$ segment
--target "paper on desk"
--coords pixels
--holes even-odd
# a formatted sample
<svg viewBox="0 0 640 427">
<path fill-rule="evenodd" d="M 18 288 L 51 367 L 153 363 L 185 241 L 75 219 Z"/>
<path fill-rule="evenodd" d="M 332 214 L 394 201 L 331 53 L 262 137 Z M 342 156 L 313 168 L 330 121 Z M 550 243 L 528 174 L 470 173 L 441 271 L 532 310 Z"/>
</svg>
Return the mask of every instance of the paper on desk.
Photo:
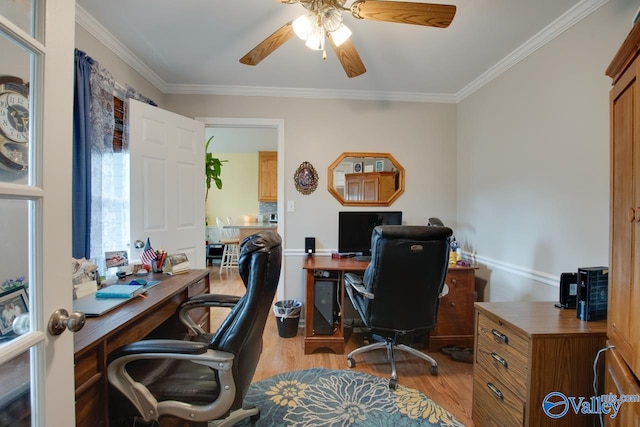
<svg viewBox="0 0 640 427">
<path fill-rule="evenodd" d="M 86 282 L 75 285 L 74 286 L 76 294 L 76 298 L 80 298 L 87 295 L 94 293 L 97 291 L 97 282 L 95 281 L 88 281 L 90 282 Z"/>
</svg>

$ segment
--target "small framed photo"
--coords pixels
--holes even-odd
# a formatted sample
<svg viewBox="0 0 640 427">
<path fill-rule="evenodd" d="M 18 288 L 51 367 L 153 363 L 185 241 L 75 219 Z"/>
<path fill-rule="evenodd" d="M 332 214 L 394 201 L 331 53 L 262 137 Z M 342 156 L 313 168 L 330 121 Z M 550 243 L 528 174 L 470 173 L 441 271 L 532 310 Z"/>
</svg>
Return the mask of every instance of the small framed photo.
<svg viewBox="0 0 640 427">
<path fill-rule="evenodd" d="M 364 163 L 362 162 L 355 162 L 354 165 L 354 173 L 360 173 L 364 172 Z"/>
<path fill-rule="evenodd" d="M 364 168 L 364 172 L 373 172 L 374 170 L 374 165 L 365 165 Z"/>
<path fill-rule="evenodd" d="M 380 172 L 384 171 L 384 161 L 382 160 L 376 160 L 375 165 L 375 170 L 376 172 Z"/>
<path fill-rule="evenodd" d="M 28 299 L 26 291 L 22 288 L 11 291 L 1 296 L 0 297 L 0 334 L 3 336 L 7 335 L 13 332 L 13 323 L 14 319 L 22 314 L 28 313 Z"/>
<path fill-rule="evenodd" d="M 105 260 L 106 268 L 118 267 L 123 266 L 128 266 L 128 256 L 127 251 L 123 250 L 121 251 L 111 251 L 105 252 Z"/>
</svg>

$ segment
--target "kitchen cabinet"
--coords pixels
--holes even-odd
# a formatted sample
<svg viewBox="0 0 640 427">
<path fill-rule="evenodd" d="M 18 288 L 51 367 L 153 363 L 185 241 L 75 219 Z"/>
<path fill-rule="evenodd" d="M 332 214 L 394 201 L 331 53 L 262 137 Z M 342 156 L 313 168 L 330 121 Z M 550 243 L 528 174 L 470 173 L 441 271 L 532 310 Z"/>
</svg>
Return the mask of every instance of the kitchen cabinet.
<svg viewBox="0 0 640 427">
<path fill-rule="evenodd" d="M 367 172 L 365 173 L 357 173 L 345 174 L 345 194 L 346 200 L 353 201 L 386 201 L 396 192 L 396 172 Z"/>
<path fill-rule="evenodd" d="M 261 202 L 277 202 L 277 151 L 258 151 L 258 167 L 259 171 L 258 176 L 258 200 Z"/>
</svg>

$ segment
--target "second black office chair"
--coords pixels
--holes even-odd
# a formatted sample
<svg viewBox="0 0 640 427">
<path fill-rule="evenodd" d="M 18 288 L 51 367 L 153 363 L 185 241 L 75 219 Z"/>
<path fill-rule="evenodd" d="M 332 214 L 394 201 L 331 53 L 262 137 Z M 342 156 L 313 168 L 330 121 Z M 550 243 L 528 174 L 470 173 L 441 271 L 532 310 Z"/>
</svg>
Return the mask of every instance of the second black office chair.
<svg viewBox="0 0 640 427">
<path fill-rule="evenodd" d="M 354 307 L 358 312 L 366 327 L 378 341 L 352 351 L 347 356 L 348 367 L 355 367 L 355 355 L 376 349 L 386 349 L 392 372 L 389 387 L 395 390 L 397 383 L 397 376 L 394 355 L 394 349 L 408 352 L 431 363 L 431 373 L 437 375 L 437 363 L 433 358 L 403 343 L 435 327 L 438 310 L 439 299 L 445 286 L 452 229 L 445 227 L 423 226 L 376 226 L 372 234 L 372 259 L 362 278 L 350 272 L 345 275 L 345 288 Z"/>
</svg>

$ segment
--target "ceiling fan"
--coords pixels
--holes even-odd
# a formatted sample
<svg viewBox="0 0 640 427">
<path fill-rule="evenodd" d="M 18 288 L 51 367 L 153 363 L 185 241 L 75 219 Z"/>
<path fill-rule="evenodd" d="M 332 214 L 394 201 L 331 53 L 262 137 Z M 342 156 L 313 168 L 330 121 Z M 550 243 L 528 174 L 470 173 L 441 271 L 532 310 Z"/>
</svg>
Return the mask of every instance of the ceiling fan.
<svg viewBox="0 0 640 427">
<path fill-rule="evenodd" d="M 306 14 L 282 26 L 241 58 L 240 62 L 247 65 L 256 65 L 295 35 L 306 41 L 306 45 L 312 49 L 323 51 L 323 58 L 326 58 L 325 48 L 325 36 L 336 54 L 348 77 L 355 77 L 365 73 L 366 69 L 350 38 L 351 32 L 342 22 L 342 12 L 349 12 L 357 19 L 380 21 L 446 28 L 452 21 L 456 12 L 456 6 L 452 5 L 380 0 L 357 0 L 345 7 L 346 0 L 275 0 L 287 4 L 300 4 L 307 10 Z"/>
</svg>

